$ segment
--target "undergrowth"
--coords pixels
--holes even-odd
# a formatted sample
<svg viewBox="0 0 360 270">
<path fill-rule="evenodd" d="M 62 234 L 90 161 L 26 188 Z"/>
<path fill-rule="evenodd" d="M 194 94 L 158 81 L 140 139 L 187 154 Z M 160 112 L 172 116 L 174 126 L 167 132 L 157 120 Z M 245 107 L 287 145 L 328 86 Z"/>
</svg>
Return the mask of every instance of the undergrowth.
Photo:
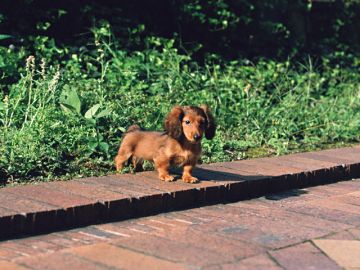
<svg viewBox="0 0 360 270">
<path fill-rule="evenodd" d="M 289 60 L 282 62 L 270 60 L 261 60 L 254 62 L 243 60 L 224 62 L 214 55 L 208 57 L 206 63 L 199 65 L 188 55 L 180 54 L 174 45 L 174 40 L 151 37 L 145 39 L 146 49 L 132 52 L 122 50 L 111 34 L 108 27 L 94 30 L 94 43 L 73 52 L 61 50 L 44 42 L 32 57 L 23 52 L 16 63 L 16 54 L 21 53 L 2 48 L 9 59 L 15 59 L 7 65 L 15 65 L 26 57 L 25 67 L 17 66 L 18 74 L 11 70 L 19 79 L 6 85 L 2 84 L 0 108 L 0 180 L 13 181 L 45 180 L 103 174 L 113 172 L 113 162 L 122 134 L 129 125 L 136 123 L 148 130 L 161 130 L 164 117 L 174 104 L 186 105 L 208 104 L 216 117 L 218 128 L 216 137 L 211 141 L 204 140 L 202 162 L 228 161 L 252 157 L 283 154 L 291 152 L 323 148 L 329 145 L 345 144 L 358 142 L 360 138 L 360 93 L 359 58 L 335 52 L 327 57 L 315 60 L 310 58 L 300 61 Z M 351 64 L 341 65 L 340 59 L 344 59 Z"/>
</svg>

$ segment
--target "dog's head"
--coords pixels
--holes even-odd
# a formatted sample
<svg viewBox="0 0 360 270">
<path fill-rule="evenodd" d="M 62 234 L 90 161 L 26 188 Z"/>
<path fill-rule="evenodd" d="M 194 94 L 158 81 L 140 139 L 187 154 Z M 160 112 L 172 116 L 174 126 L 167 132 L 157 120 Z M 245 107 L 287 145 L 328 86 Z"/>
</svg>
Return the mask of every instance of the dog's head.
<svg viewBox="0 0 360 270">
<path fill-rule="evenodd" d="M 165 120 L 165 129 L 170 136 L 178 140 L 183 137 L 190 142 L 194 144 L 199 143 L 204 135 L 208 139 L 212 139 L 215 135 L 216 125 L 213 117 L 208 106 L 204 105 L 199 107 L 193 106 L 175 106 L 167 116 Z"/>
</svg>

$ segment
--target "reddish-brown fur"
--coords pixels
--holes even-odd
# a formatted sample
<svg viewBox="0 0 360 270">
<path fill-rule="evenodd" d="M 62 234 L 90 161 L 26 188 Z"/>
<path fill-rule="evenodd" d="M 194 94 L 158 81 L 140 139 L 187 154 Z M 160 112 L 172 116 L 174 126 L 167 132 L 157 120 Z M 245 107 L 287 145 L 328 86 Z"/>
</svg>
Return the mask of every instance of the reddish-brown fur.
<svg viewBox="0 0 360 270">
<path fill-rule="evenodd" d="M 216 128 L 214 119 L 208 107 L 204 105 L 199 107 L 191 106 L 177 106 L 173 108 L 164 121 L 165 132 L 158 132 L 142 131 L 138 125 L 130 126 L 122 141 L 117 155 L 115 158 L 116 171 L 121 171 L 125 162 L 131 159 L 136 170 L 142 169 L 142 160 L 148 160 L 154 162 L 156 168 L 159 174 L 159 178 L 164 181 L 173 181 L 175 178 L 168 174 L 170 165 L 177 165 L 183 167 L 182 180 L 189 183 L 195 183 L 199 180 L 191 175 L 193 169 L 198 161 L 201 154 L 201 140 L 204 135 L 208 140 L 214 137 Z"/>
</svg>

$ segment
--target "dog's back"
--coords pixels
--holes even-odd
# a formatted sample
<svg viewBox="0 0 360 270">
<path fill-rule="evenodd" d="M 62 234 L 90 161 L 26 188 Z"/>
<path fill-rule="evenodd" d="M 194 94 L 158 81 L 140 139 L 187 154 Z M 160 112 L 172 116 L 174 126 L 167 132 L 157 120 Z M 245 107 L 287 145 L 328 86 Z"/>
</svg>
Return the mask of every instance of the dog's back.
<svg viewBox="0 0 360 270">
<path fill-rule="evenodd" d="M 151 161 L 165 143 L 167 136 L 163 132 L 149 131 L 144 131 L 140 126 L 136 125 L 131 125 L 128 129 L 124 136 L 119 150 L 119 154 L 123 156 L 123 155 L 127 156 L 131 153 L 133 157 Z"/>
<path fill-rule="evenodd" d="M 136 131 L 142 131 L 142 129 L 139 125 L 135 124 L 133 125 L 131 125 L 127 130 L 125 134 L 126 135 L 128 133 Z"/>
</svg>

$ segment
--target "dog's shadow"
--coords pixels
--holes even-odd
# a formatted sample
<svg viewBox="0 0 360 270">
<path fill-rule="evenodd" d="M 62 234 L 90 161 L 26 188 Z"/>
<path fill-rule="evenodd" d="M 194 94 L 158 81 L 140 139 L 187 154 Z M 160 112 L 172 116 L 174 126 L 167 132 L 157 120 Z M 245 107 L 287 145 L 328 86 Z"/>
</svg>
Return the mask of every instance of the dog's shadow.
<svg viewBox="0 0 360 270">
<path fill-rule="evenodd" d="M 214 170 L 209 169 L 207 168 L 197 167 L 193 170 L 192 175 L 197 178 L 198 178 L 200 182 L 205 181 L 225 182 L 226 181 L 245 181 L 258 180 L 264 178 L 268 178 L 268 176 L 258 175 L 241 175 L 241 173 L 237 174 L 219 170 L 220 169 Z M 181 168 L 171 168 L 170 171 L 171 174 L 174 175 L 176 180 L 181 180 L 182 170 Z"/>
<path fill-rule="evenodd" d="M 235 173 L 228 172 L 228 171 L 225 167 L 223 172 L 218 166 L 215 171 L 209 168 L 197 167 L 193 171 L 192 175 L 200 180 L 200 183 L 205 181 L 216 182 L 243 182 L 245 185 L 240 186 L 244 188 L 244 192 L 249 192 L 249 198 L 265 196 L 265 199 L 275 201 L 285 199 L 291 197 L 297 197 L 308 193 L 308 192 L 295 185 L 293 186 L 285 179 L 264 175 L 255 175 L 247 174 Z M 169 171 L 174 175 L 176 180 L 180 180 L 182 171 L 180 168 L 174 168 Z"/>
</svg>

